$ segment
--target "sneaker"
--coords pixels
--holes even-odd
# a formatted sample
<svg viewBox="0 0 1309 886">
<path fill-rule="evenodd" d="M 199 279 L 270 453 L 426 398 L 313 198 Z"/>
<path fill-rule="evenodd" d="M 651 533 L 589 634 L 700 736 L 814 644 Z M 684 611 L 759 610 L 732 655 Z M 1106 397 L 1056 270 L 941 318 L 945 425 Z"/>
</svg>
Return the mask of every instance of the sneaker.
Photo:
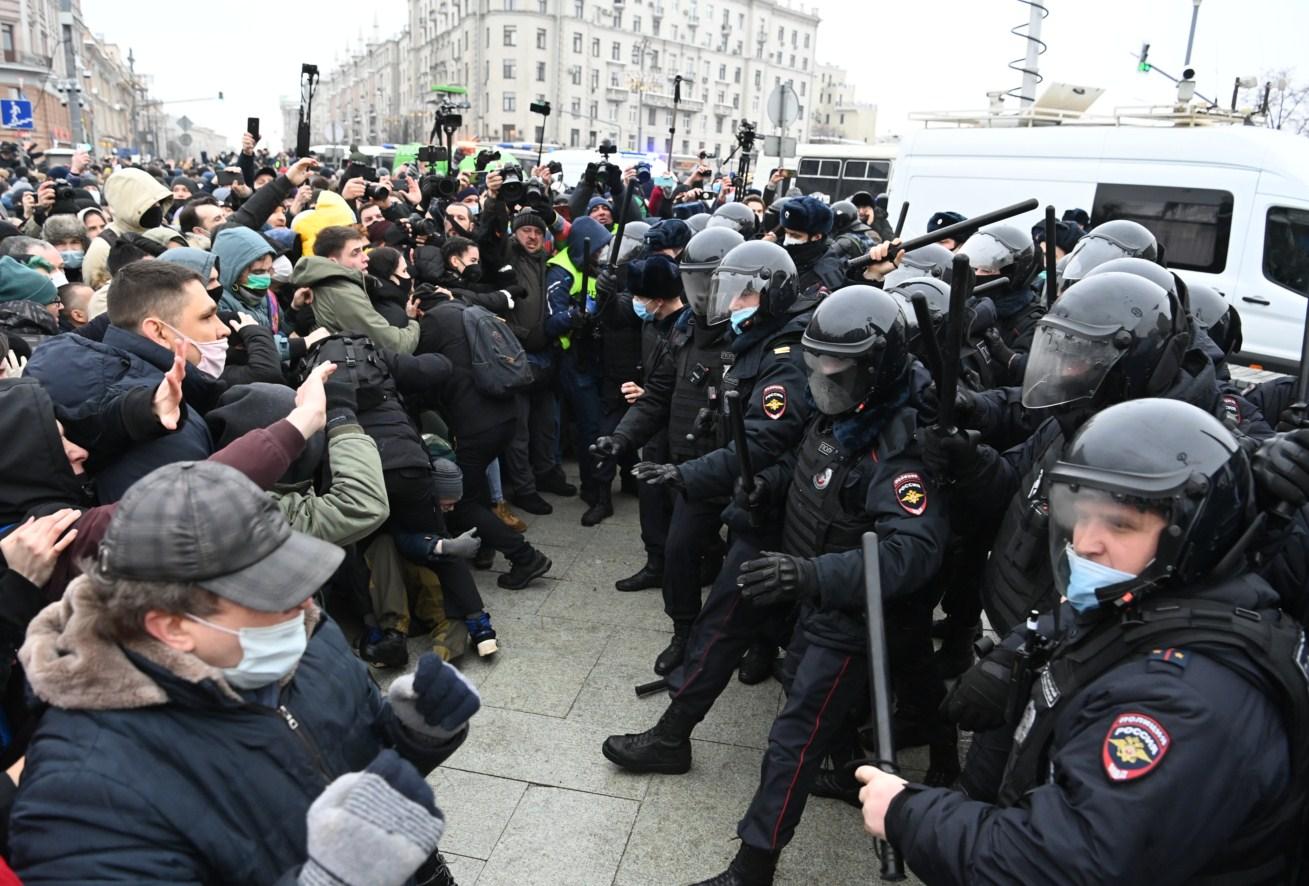
<svg viewBox="0 0 1309 886">
<path fill-rule="evenodd" d="M 497 582 L 499 587 L 509 589 L 521 589 L 527 587 L 531 582 L 547 573 L 553 565 L 551 559 L 539 551 L 533 550 L 531 559 L 513 564 L 510 571 L 499 576 Z"/>
<path fill-rule="evenodd" d="M 507 526 L 514 531 L 520 533 L 525 533 L 528 525 L 511 510 L 507 502 L 502 500 L 496 503 L 493 509 L 496 516 Z"/>
<path fill-rule="evenodd" d="M 538 515 L 547 515 L 553 512 L 553 506 L 537 493 L 532 493 L 528 495 L 515 495 L 510 500 L 514 506 L 531 514 Z"/>
<path fill-rule="evenodd" d="M 380 629 L 376 627 L 367 627 L 360 637 L 358 647 L 360 658 L 372 666 L 384 669 L 403 668 L 408 662 L 408 650 L 405 636 L 402 632 L 392 629 Z"/>
<path fill-rule="evenodd" d="M 496 653 L 498 649 L 496 634 L 493 628 L 488 614 L 484 611 L 465 618 L 464 622 L 470 639 L 476 648 L 478 655 L 484 657 Z"/>
<path fill-rule="evenodd" d="M 577 495 L 577 488 L 571 484 L 567 482 L 561 471 L 536 476 L 536 486 L 538 493 L 544 492 L 563 497 L 571 497 Z"/>
</svg>

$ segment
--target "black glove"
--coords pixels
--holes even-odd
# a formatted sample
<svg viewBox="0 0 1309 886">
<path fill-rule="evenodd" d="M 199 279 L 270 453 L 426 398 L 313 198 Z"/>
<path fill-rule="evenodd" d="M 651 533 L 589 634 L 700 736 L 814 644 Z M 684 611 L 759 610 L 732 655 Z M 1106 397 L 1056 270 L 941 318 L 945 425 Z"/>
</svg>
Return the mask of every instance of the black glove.
<svg viewBox="0 0 1309 886">
<path fill-rule="evenodd" d="M 935 428 L 926 428 L 919 431 L 919 440 L 923 463 L 938 482 L 945 482 L 969 473 L 979 465 L 981 461 L 977 446 L 980 437 L 975 432 L 961 431 L 948 435 Z"/>
<path fill-rule="evenodd" d="M 590 318 L 588 314 L 579 309 L 574 307 L 569 310 L 569 322 L 572 330 L 579 333 L 584 331 L 588 326 L 590 322 Z"/>
<path fill-rule="evenodd" d="M 740 508 L 749 512 L 755 512 L 762 511 L 769 500 L 770 496 L 767 484 L 763 475 L 759 474 L 754 477 L 754 488 L 748 495 L 744 488 L 744 480 L 738 476 L 735 483 L 733 496 L 735 504 Z"/>
<path fill-rule="evenodd" d="M 352 424 L 356 422 L 358 409 L 356 381 L 353 370 L 339 364 L 336 369 L 324 383 L 329 429 L 341 424 Z"/>
<path fill-rule="evenodd" d="M 986 330 L 984 337 L 987 348 L 994 360 L 1007 369 L 1018 354 L 1005 344 L 998 330 L 993 327 Z"/>
<path fill-rule="evenodd" d="M 814 593 L 817 589 L 816 570 L 810 560 L 775 552 L 761 551 L 761 558 L 744 562 L 741 566 L 737 582 L 743 598 L 757 606 L 769 606 L 781 603 L 789 603 Z"/>
<path fill-rule="evenodd" d="M 589 448 L 590 453 L 595 457 L 598 463 L 603 463 L 616 459 L 627 450 L 626 440 L 620 435 L 599 437 Z"/>
<path fill-rule="evenodd" d="M 585 186 L 592 189 L 595 188 L 596 179 L 599 167 L 597 163 L 591 162 L 586 166 L 582 180 Z"/>
<path fill-rule="evenodd" d="M 605 265 L 598 273 L 595 284 L 597 302 L 606 301 L 616 295 L 619 290 L 617 271 Z"/>
<path fill-rule="evenodd" d="M 1299 507 L 1309 500 L 1309 428 L 1278 434 L 1263 442 L 1255 453 L 1252 462 L 1254 474 L 1258 488 L 1272 498 Z"/>
<path fill-rule="evenodd" d="M 941 711 L 944 716 L 964 729 L 975 732 L 998 728 L 1005 724 L 1014 663 L 1017 657 L 1017 651 L 1005 645 L 999 645 L 964 673 L 942 703 Z"/>
<path fill-rule="evenodd" d="M 662 464 L 654 462 L 643 461 L 636 464 L 631 471 L 632 475 L 641 481 L 654 485 L 665 485 L 680 490 L 684 490 L 685 486 L 683 478 L 678 467 L 671 464 Z"/>
<path fill-rule="evenodd" d="M 978 399 L 976 394 L 964 388 L 957 388 L 955 398 L 955 412 L 957 420 L 956 424 L 963 425 L 969 419 L 975 416 L 978 406 Z"/>
</svg>

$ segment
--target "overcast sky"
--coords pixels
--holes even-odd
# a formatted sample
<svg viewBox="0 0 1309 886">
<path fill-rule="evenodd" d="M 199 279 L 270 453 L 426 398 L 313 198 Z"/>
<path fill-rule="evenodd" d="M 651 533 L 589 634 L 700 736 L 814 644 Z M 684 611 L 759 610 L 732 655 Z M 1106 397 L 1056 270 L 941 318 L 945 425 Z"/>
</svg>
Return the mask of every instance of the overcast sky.
<svg viewBox="0 0 1309 886">
<path fill-rule="evenodd" d="M 407 20 L 407 0 L 374 0 L 367 4 L 337 0 L 314 0 L 287 13 L 262 0 L 230 0 L 218 6 L 189 7 L 170 0 L 81 0 L 87 26 L 136 54 L 137 70 L 155 76 L 155 96 L 165 101 L 225 94 L 225 100 L 172 105 L 168 109 L 236 138 L 248 116 L 260 116 L 263 135 L 280 136 L 279 96 L 296 96 L 300 63 L 315 62 L 326 74 L 334 58 L 372 32 L 374 14 L 383 37 L 400 31 Z M 986 91 L 1017 87 L 1020 77 L 1005 66 L 1025 53 L 1025 42 L 1008 31 L 1028 19 L 1028 7 L 1017 0 L 917 0 L 892 4 L 864 0 L 806 0 L 799 5 L 816 7 L 822 17 L 815 60 L 847 67 L 860 99 L 879 105 L 879 134 L 902 133 L 917 126 L 906 118 L 911 111 L 986 108 Z M 1050 10 L 1042 35 L 1050 49 L 1039 61 L 1046 80 L 1108 89 L 1092 110 L 1108 114 L 1114 106 L 1171 102 L 1175 88 L 1158 73 L 1136 74 L 1134 58 L 1143 40 L 1151 43 L 1150 59 L 1177 77 L 1182 71 L 1192 0 L 1042 0 Z M 1193 56 L 1199 91 L 1228 105 L 1234 78 L 1294 66 L 1303 59 L 1303 38 L 1309 31 L 1309 3 L 1304 0 L 1202 0 Z M 1309 61 L 1295 79 L 1309 81 Z"/>
</svg>

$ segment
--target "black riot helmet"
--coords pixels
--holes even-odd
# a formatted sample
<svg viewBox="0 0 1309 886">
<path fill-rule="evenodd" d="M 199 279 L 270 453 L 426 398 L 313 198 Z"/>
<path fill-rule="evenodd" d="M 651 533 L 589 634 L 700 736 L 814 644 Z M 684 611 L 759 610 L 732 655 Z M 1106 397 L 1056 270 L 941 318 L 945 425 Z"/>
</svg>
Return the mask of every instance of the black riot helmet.
<svg viewBox="0 0 1309 886">
<path fill-rule="evenodd" d="M 979 277 L 1000 275 L 1008 279 L 1012 287 L 1026 286 L 1029 281 L 1035 264 L 1035 248 L 1030 232 L 1011 224 L 999 223 L 982 228 L 970 237 L 960 249 L 960 253 L 967 255 L 972 268 Z"/>
<path fill-rule="evenodd" d="M 725 226 L 737 231 L 746 239 L 752 239 L 756 234 L 757 220 L 753 211 L 743 203 L 729 202 L 717 208 L 707 223 L 706 227 Z"/>
<path fill-rule="evenodd" d="M 1066 594 L 1069 584 L 1069 547 L 1080 556 L 1095 560 L 1097 532 L 1158 531 L 1158 543 L 1152 559 L 1134 577 L 1096 589 L 1098 602 L 1126 606 L 1156 588 L 1194 583 L 1228 570 L 1229 552 L 1243 547 L 1242 536 L 1256 515 L 1254 482 L 1248 458 L 1230 431 L 1216 417 L 1193 405 L 1172 399 L 1141 399 L 1112 406 L 1090 418 L 1069 442 L 1061 458 L 1046 475 L 1050 520 L 1050 552 L 1058 591 Z"/>
<path fill-rule="evenodd" d="M 682 255 L 679 268 L 687 301 L 693 312 L 703 318 L 707 316 L 711 289 L 712 275 L 724 256 L 734 248 L 745 242 L 741 234 L 731 228 L 719 226 L 707 229 L 691 237 Z"/>
<path fill-rule="evenodd" d="M 830 205 L 834 216 L 833 233 L 841 233 L 859 220 L 857 209 L 853 202 L 849 200 L 841 200 Z"/>
<path fill-rule="evenodd" d="M 783 197 L 773 201 L 765 210 L 761 226 L 762 231 L 770 231 L 775 230 L 781 226 L 782 213 L 787 202 L 791 198 L 787 197 Z"/>
<path fill-rule="evenodd" d="M 1158 396 L 1174 382 L 1190 340 L 1187 318 L 1176 301 L 1158 285 L 1140 277 L 1119 272 L 1098 274 L 1069 288 L 1038 323 L 1024 376 L 1022 403 L 1027 408 L 1089 406 L 1096 409 L 1127 400 Z"/>
<path fill-rule="evenodd" d="M 912 303 L 914 295 L 922 295 L 926 301 L 933 328 L 929 334 L 940 336 L 948 317 L 950 298 L 950 286 L 939 278 L 927 276 L 905 279 L 893 286 L 886 286 L 885 291 L 899 302 L 905 318 L 909 349 L 920 358 L 926 355 L 926 348 Z"/>
<path fill-rule="evenodd" d="M 1196 323 L 1207 331 L 1210 337 L 1223 351 L 1228 356 L 1240 350 L 1243 342 L 1240 314 L 1234 306 L 1229 304 L 1222 294 L 1213 288 L 1204 284 L 1193 283 L 1188 286 L 1190 312 Z"/>
<path fill-rule="evenodd" d="M 623 236 L 617 256 L 617 263 L 621 264 L 643 255 L 644 236 L 651 226 L 647 223 L 642 221 L 629 221 L 623 230 Z"/>
<path fill-rule="evenodd" d="M 731 318 L 733 301 L 758 294 L 758 307 L 741 331 L 763 320 L 785 316 L 794 304 L 797 296 L 796 283 L 797 270 L 793 260 L 781 245 L 759 239 L 745 242 L 731 249 L 722 259 L 712 275 L 707 321 L 711 327 Z"/>
<path fill-rule="evenodd" d="M 711 217 L 708 213 L 701 212 L 690 216 L 685 221 L 692 231 L 697 233 L 705 229 Z"/>
<path fill-rule="evenodd" d="M 905 253 L 900 265 L 883 279 L 883 287 L 889 289 L 905 280 L 925 276 L 938 277 L 948 284 L 950 281 L 953 252 L 937 243 L 933 243 Z"/>
<path fill-rule="evenodd" d="M 1068 256 L 1062 269 L 1061 288 L 1065 288 L 1086 277 L 1092 269 L 1114 259 L 1126 257 L 1140 258 L 1154 262 L 1158 261 L 1160 252 L 1156 237 L 1140 223 L 1124 219 L 1103 222 L 1081 238 Z"/>
<path fill-rule="evenodd" d="M 898 301 L 883 290 L 867 285 L 855 285 L 842 288 L 828 295 L 815 309 L 801 340 L 811 394 L 819 411 L 827 415 L 840 415 L 861 409 L 888 398 L 902 378 L 910 360 L 905 321 Z"/>
</svg>

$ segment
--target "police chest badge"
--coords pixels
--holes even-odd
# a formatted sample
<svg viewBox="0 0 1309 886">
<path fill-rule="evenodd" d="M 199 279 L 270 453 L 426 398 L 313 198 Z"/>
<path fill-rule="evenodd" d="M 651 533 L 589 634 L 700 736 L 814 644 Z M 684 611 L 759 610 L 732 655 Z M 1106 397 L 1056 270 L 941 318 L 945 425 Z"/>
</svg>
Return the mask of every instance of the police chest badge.
<svg viewBox="0 0 1309 886">
<path fill-rule="evenodd" d="M 787 406 L 786 389 L 783 385 L 776 384 L 767 386 L 763 389 L 761 400 L 764 413 L 769 419 L 777 420 L 784 416 Z"/>
<path fill-rule="evenodd" d="M 900 474 L 893 481 L 893 491 L 897 501 L 904 511 L 914 516 L 920 516 L 925 512 L 927 505 L 927 491 L 920 475 L 914 472 Z"/>
<path fill-rule="evenodd" d="M 1159 765 L 1171 744 L 1171 736 L 1154 718 L 1138 713 L 1131 712 L 1118 715 L 1106 735 L 1102 754 L 1105 771 L 1112 781 L 1123 782 L 1143 777 Z"/>
</svg>

